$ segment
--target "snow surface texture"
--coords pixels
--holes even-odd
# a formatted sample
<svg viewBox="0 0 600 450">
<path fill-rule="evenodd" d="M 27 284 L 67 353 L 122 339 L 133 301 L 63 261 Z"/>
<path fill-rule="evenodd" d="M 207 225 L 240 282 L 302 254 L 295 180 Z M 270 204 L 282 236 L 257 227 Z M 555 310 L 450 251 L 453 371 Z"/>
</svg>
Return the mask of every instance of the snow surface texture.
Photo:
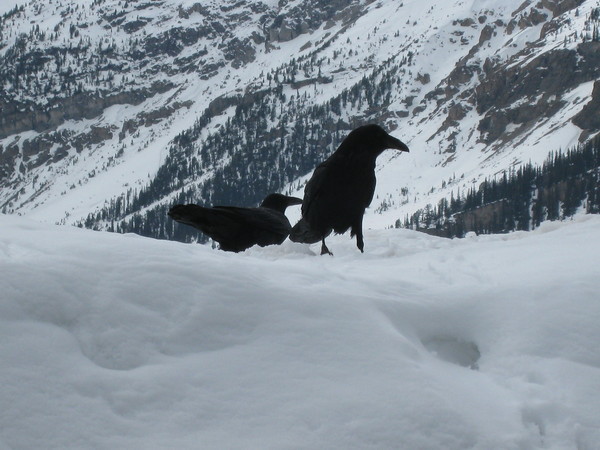
<svg viewBox="0 0 600 450">
<path fill-rule="evenodd" d="M 446 240 L 407 230 L 367 230 L 365 254 L 360 254 L 347 235 L 328 239 L 335 257 L 317 257 L 318 245 L 310 247 L 285 241 L 284 245 L 230 254 L 200 246 L 40 224 L 20 217 L 0 215 L 0 405 L 0 448 L 23 449 L 88 448 L 327 449 L 597 449 L 600 438 L 600 269 L 598 265 L 600 217 L 586 216 L 564 223 L 546 223 L 535 232 Z"/>
</svg>

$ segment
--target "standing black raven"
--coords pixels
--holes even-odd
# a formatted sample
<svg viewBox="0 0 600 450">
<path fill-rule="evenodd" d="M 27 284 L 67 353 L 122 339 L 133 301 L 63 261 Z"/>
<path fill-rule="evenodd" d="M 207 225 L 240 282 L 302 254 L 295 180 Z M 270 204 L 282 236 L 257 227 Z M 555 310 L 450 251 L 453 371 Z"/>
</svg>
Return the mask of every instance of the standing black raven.
<svg viewBox="0 0 600 450">
<path fill-rule="evenodd" d="M 288 206 L 302 203 L 301 199 L 280 194 L 270 194 L 263 201 L 259 207 L 253 208 L 226 206 L 216 206 L 209 208 L 193 204 L 173 206 L 168 213 L 173 220 L 196 228 L 209 236 L 220 244 L 220 249 L 225 251 L 240 252 L 256 244 L 263 246 L 282 243 L 289 234 L 291 226 L 284 213 Z"/>
<path fill-rule="evenodd" d="M 325 238 L 333 231 L 341 234 L 351 228 L 351 236 L 356 235 L 357 246 L 363 253 L 364 245 L 362 227 L 362 222 L 365 209 L 370 205 L 374 194 L 376 182 L 375 171 L 376 158 L 386 149 L 395 149 L 408 152 L 408 147 L 399 140 L 391 136 L 378 125 L 371 124 L 357 128 L 348 135 L 334 153 L 316 168 L 305 188 L 302 206 L 302 219 L 291 229 L 290 238 L 294 242 L 311 243 L 322 241 L 321 254 L 331 254 L 325 243 Z"/>
</svg>

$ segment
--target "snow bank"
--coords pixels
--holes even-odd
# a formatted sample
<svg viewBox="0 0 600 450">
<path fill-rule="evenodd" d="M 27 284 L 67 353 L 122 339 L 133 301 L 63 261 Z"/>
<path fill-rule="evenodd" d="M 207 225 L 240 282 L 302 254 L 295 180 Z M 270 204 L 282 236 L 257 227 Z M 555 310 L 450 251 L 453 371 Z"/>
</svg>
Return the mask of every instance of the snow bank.
<svg viewBox="0 0 600 450">
<path fill-rule="evenodd" d="M 327 239 L 335 257 L 317 256 L 318 244 L 311 247 L 285 242 L 283 246 L 251 249 L 243 254 L 230 254 L 199 246 L 40 224 L 20 218 L 0 215 L 0 405 L 0 449 L 56 448 L 359 449 L 537 449 L 594 449 L 600 441 L 600 270 L 598 265 L 600 218 L 585 216 L 571 222 L 546 224 L 534 232 L 447 240 L 404 230 L 370 230 L 365 233 L 365 254 L 360 254 L 347 235 Z"/>
</svg>

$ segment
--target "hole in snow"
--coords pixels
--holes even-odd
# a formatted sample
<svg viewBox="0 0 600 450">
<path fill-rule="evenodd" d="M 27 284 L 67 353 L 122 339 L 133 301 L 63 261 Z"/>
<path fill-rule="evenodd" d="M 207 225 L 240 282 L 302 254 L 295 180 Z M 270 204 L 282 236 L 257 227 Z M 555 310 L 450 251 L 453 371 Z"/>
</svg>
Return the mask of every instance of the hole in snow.
<svg viewBox="0 0 600 450">
<path fill-rule="evenodd" d="M 481 355 L 476 343 L 463 341 L 452 337 L 442 336 L 435 336 L 421 341 L 427 350 L 439 358 L 445 361 L 475 370 L 478 369 L 478 361 Z"/>
</svg>

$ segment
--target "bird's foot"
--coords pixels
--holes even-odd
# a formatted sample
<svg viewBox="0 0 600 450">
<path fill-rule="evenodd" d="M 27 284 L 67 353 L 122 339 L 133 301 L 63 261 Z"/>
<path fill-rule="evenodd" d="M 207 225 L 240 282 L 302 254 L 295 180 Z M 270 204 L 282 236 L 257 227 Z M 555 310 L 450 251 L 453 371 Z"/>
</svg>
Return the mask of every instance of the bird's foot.
<svg viewBox="0 0 600 450">
<path fill-rule="evenodd" d="M 361 253 L 364 253 L 364 241 L 362 237 L 362 233 L 358 235 L 357 236 L 357 246 Z"/>
<path fill-rule="evenodd" d="M 327 254 L 333 256 L 333 254 L 327 247 L 323 241 L 321 249 L 321 255 Z"/>
</svg>

